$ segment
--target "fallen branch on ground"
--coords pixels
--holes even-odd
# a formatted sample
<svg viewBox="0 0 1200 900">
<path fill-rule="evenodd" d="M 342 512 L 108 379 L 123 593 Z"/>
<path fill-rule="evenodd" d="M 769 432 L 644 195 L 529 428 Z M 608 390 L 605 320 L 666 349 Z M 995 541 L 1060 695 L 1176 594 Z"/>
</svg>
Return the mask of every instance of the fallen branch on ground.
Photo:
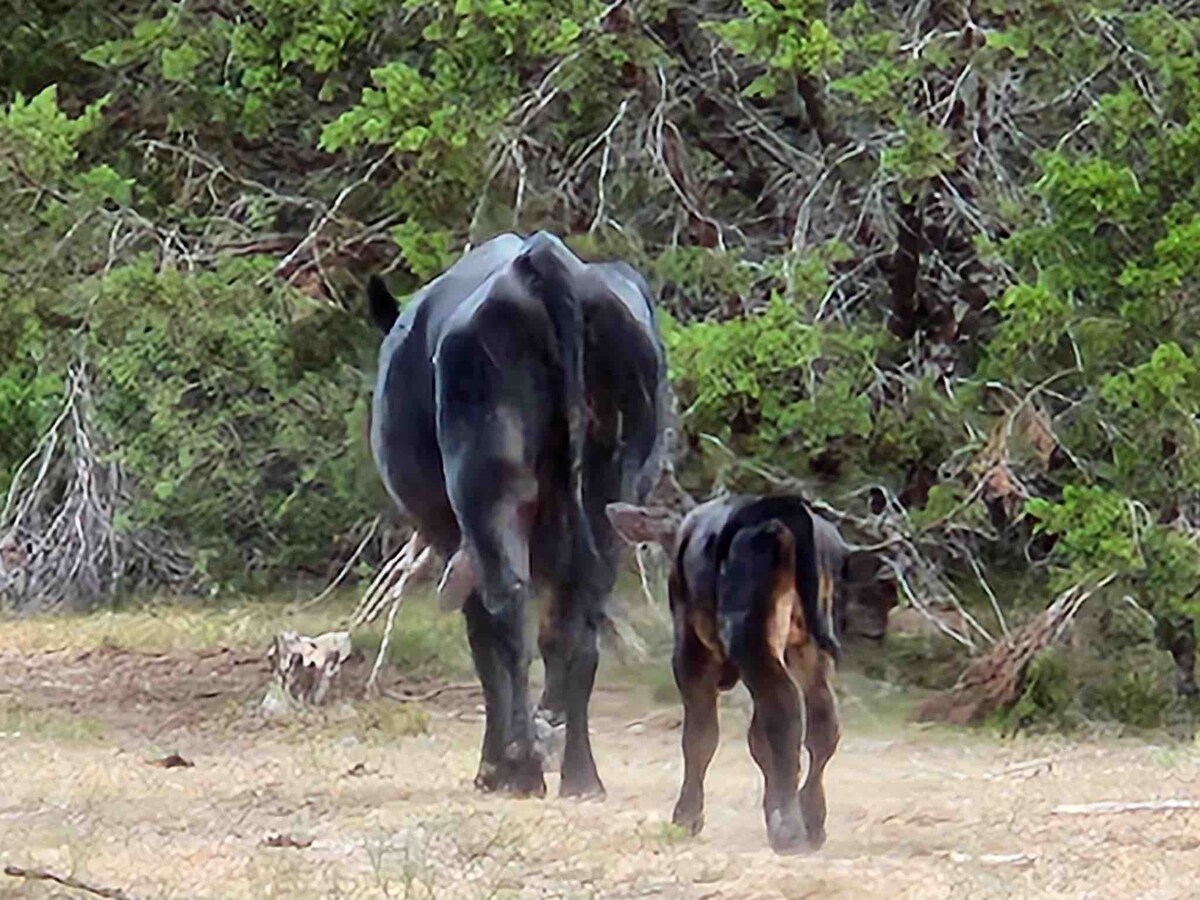
<svg viewBox="0 0 1200 900">
<path fill-rule="evenodd" d="M 1200 801 L 1176 799 L 1125 802 L 1107 801 L 1084 804 L 1068 804 L 1057 806 L 1050 811 L 1054 815 L 1100 815 L 1140 811 L 1161 812 L 1179 810 L 1200 809 Z"/>
<path fill-rule="evenodd" d="M 1009 707 L 1020 697 L 1028 665 L 1038 653 L 1058 640 L 1087 599 L 1114 580 L 1116 574 L 1110 574 L 1088 590 L 1078 584 L 1059 596 L 1046 610 L 1009 637 L 998 640 L 987 653 L 970 664 L 954 687 L 938 694 L 921 704 L 914 713 L 918 721 L 943 721 L 958 725 L 979 722 L 996 710 Z"/>
<path fill-rule="evenodd" d="M 460 691 L 481 690 L 478 682 L 463 683 L 442 685 L 420 695 L 412 696 L 407 696 L 390 691 L 383 692 L 385 697 L 401 702 L 412 702 L 421 703 L 426 702 L 446 693 Z"/>
<path fill-rule="evenodd" d="M 21 878 L 34 881 L 50 881 L 67 887 L 111 900 L 135 900 L 134 896 L 120 889 L 110 888 L 87 884 L 71 876 L 61 876 L 43 869 L 28 869 L 12 865 L 5 865 L 4 874 L 11 877 Z"/>
</svg>

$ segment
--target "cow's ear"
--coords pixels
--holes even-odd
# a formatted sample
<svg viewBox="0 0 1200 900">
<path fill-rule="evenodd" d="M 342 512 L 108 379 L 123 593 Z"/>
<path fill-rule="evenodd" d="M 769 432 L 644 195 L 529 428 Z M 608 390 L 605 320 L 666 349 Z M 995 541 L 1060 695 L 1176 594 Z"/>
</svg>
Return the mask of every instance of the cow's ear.
<svg viewBox="0 0 1200 900">
<path fill-rule="evenodd" d="M 673 548 L 681 520 L 677 513 L 662 507 L 645 507 L 624 503 L 611 503 L 606 506 L 606 514 L 610 522 L 619 535 L 630 543 L 658 543 L 670 552 Z"/>
<path fill-rule="evenodd" d="M 369 314 L 374 324 L 385 335 L 390 332 L 399 314 L 398 304 L 382 279 L 376 275 L 372 275 L 368 281 L 367 292 Z"/>
</svg>

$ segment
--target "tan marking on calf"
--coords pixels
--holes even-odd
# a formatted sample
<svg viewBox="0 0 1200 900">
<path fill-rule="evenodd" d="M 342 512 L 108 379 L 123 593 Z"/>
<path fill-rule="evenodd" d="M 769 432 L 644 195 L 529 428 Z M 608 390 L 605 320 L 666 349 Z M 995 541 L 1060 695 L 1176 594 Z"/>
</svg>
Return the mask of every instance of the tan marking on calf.
<svg viewBox="0 0 1200 900">
<path fill-rule="evenodd" d="M 726 657 L 726 651 L 721 641 L 715 617 L 696 611 L 689 613 L 689 622 L 698 640 L 719 660 L 723 661 Z"/>
<path fill-rule="evenodd" d="M 795 553 L 794 540 L 790 531 L 781 526 L 776 533 L 785 562 L 777 567 L 771 595 L 771 606 L 767 621 L 766 643 L 772 655 L 784 664 L 788 648 L 806 643 L 809 636 L 801 602 L 795 587 Z"/>
<path fill-rule="evenodd" d="M 819 585 L 818 597 L 819 599 L 819 607 L 826 618 L 831 619 L 832 615 L 835 585 L 832 576 L 826 569 L 822 568 L 818 573 Z"/>
<path fill-rule="evenodd" d="M 805 640 L 789 645 L 786 660 L 786 665 L 793 680 L 802 691 L 808 692 L 824 678 L 828 678 L 832 673 L 832 659 L 817 647 L 814 641 Z"/>
</svg>

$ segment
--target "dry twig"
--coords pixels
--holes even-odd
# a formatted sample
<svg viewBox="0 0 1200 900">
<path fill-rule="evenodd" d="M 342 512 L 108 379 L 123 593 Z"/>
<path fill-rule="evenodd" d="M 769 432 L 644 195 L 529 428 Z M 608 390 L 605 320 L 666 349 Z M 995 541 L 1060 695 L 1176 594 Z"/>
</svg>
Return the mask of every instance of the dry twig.
<svg viewBox="0 0 1200 900">
<path fill-rule="evenodd" d="M 134 896 L 120 889 L 92 885 L 79 880 L 71 876 L 62 876 L 41 868 L 29 869 L 9 864 L 4 867 L 4 874 L 11 877 L 20 878 L 33 881 L 47 881 L 56 883 L 66 887 L 111 900 L 135 900 Z"/>
<path fill-rule="evenodd" d="M 1177 799 L 1126 802 L 1106 801 L 1083 804 L 1065 804 L 1052 808 L 1051 815 L 1101 815 L 1144 811 L 1155 812 L 1200 809 L 1200 801 Z"/>
</svg>

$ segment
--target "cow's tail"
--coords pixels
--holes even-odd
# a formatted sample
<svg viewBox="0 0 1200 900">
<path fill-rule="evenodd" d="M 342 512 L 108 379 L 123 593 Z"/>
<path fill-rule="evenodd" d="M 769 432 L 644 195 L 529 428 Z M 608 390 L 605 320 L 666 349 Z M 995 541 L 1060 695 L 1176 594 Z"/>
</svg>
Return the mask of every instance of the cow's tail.
<svg viewBox="0 0 1200 900">
<path fill-rule="evenodd" d="M 555 239 L 540 233 L 530 239 L 527 246 L 514 262 L 514 267 L 532 294 L 542 302 L 547 312 L 559 346 L 562 368 L 564 404 L 568 430 L 568 483 L 570 515 L 573 533 L 580 548 L 593 556 L 596 552 L 594 537 L 583 503 L 582 490 L 582 474 L 586 421 L 586 404 L 583 351 L 584 335 L 582 305 L 572 287 L 570 273 L 560 257 Z"/>
</svg>

